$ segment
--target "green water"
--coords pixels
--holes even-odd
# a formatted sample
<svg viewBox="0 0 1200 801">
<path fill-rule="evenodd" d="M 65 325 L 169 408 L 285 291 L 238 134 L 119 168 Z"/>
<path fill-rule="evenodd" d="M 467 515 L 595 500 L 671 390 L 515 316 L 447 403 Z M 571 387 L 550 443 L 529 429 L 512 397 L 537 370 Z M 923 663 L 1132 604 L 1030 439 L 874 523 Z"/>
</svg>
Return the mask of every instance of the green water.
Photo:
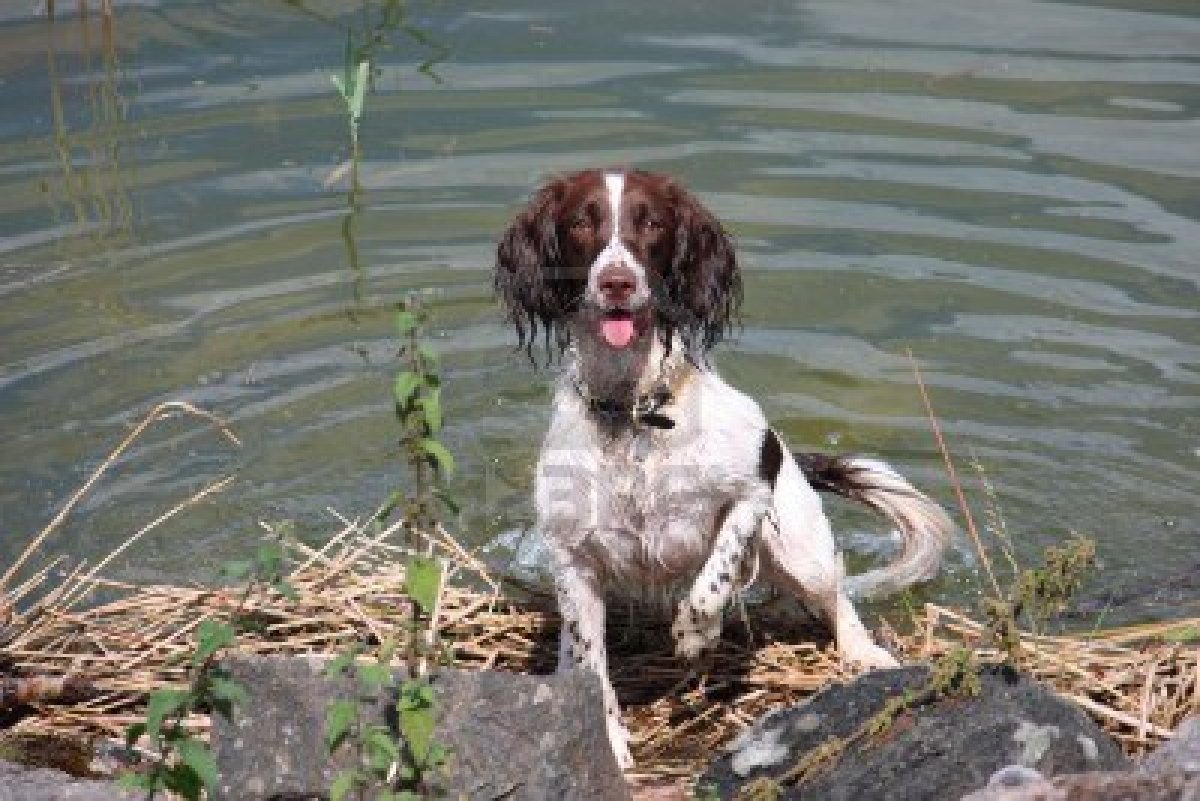
<svg viewBox="0 0 1200 801">
<path fill-rule="evenodd" d="M 532 187 L 548 173 L 589 165 L 630 164 L 673 173 L 687 181 L 735 232 L 747 277 L 744 329 L 716 355 L 726 377 L 754 394 L 793 446 L 877 452 L 949 504 L 953 501 L 905 354 L 915 351 L 970 492 L 984 505 L 972 459 L 983 465 L 1009 534 L 1024 558 L 1075 529 L 1098 539 L 1107 581 L 1151 580 L 1196 561 L 1200 359 L 1200 8 L 1188 0 L 1066 2 L 929 0 L 568 3 L 528 0 L 471 9 L 450 1 L 414 7 L 408 22 L 447 49 L 431 80 L 416 67 L 438 53 L 393 29 L 378 50 L 380 70 L 362 122 L 362 209 L 349 219 L 345 180 L 329 180 L 350 149 L 343 105 L 327 75 L 341 68 L 347 30 L 361 37 L 378 19 L 379 5 L 117 1 L 113 20 L 65 9 L 51 22 L 25 2 L 0 7 L 0 550 L 11 559 L 147 409 L 162 400 L 187 399 L 228 419 L 246 445 L 236 451 L 193 420 L 168 421 L 140 439 L 46 547 L 92 559 L 207 482 L 236 473 L 232 488 L 167 522 L 112 567 L 115 576 L 200 581 L 259 534 L 259 521 L 294 520 L 301 536 L 318 539 L 338 528 L 335 514 L 365 516 L 402 480 L 389 397 L 395 349 L 390 310 L 407 291 L 425 292 L 446 368 L 448 443 L 458 456 L 463 536 L 502 563 L 531 517 L 528 479 L 547 413 L 549 372 L 535 370 L 515 351 L 493 301 L 489 275 L 494 239 Z M 878 525 L 840 506 L 835 511 L 843 543 L 868 557 L 879 548 Z M 977 581 L 964 547 L 931 595 L 961 599 Z"/>
</svg>

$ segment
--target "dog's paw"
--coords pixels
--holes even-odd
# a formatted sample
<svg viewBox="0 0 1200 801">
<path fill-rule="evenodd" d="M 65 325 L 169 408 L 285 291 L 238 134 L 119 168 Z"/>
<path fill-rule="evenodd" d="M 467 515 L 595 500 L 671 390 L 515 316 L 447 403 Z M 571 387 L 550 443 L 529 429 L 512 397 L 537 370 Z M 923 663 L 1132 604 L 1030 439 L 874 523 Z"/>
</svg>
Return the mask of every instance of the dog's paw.
<svg viewBox="0 0 1200 801">
<path fill-rule="evenodd" d="M 718 640 L 721 632 L 721 616 L 719 610 L 715 613 L 709 613 L 699 608 L 689 600 L 685 599 L 679 605 L 676 618 L 671 628 L 676 654 L 684 659 L 694 659 L 707 647 Z"/>
</svg>

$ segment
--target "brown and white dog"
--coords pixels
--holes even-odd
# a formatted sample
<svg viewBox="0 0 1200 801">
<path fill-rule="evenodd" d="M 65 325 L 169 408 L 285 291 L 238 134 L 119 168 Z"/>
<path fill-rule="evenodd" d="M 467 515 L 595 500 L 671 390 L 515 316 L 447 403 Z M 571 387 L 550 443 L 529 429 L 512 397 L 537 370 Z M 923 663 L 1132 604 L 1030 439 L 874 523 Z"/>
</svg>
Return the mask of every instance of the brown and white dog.
<svg viewBox="0 0 1200 801">
<path fill-rule="evenodd" d="M 535 498 L 539 532 L 551 552 L 562 621 L 559 669 L 584 665 L 603 680 L 611 744 L 622 767 L 631 765 L 627 736 L 607 673 L 605 642 L 605 594 L 614 593 L 671 604 L 676 653 L 691 659 L 719 638 L 724 608 L 749 572 L 758 572 L 830 622 L 843 659 L 868 667 L 894 665 L 894 657 L 874 643 L 849 600 L 896 590 L 934 576 L 953 526 L 941 508 L 883 463 L 866 459 L 789 453 L 754 401 L 722 381 L 705 356 L 729 329 L 742 296 L 734 247 L 717 220 L 674 180 L 645 171 L 591 169 L 552 180 L 539 190 L 503 235 L 497 250 L 496 288 L 529 355 L 541 337 L 549 350 L 570 353 L 554 397 L 552 418 L 536 469 Z M 903 550 L 891 565 L 848 579 L 815 489 L 832 491 L 864 503 L 891 519 L 903 536 Z"/>
</svg>

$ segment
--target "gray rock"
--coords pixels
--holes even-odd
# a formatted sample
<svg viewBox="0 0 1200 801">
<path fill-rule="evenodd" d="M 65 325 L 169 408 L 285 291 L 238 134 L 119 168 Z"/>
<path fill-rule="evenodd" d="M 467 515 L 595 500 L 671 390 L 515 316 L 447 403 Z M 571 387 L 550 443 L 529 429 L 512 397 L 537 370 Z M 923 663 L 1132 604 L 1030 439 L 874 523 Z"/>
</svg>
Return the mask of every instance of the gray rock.
<svg viewBox="0 0 1200 801">
<path fill-rule="evenodd" d="M 0 801 L 133 801 L 145 796 L 122 791 L 114 782 L 79 779 L 61 771 L 41 768 L 30 768 L 0 759 Z"/>
<path fill-rule="evenodd" d="M 486 671 L 441 670 L 432 678 L 439 702 L 435 737 L 454 752 L 446 788 L 453 799 L 628 799 L 629 791 L 608 744 L 599 681 L 583 671 L 546 676 L 529 676 Z M 324 747 L 326 709 L 333 698 L 350 696 L 350 684 L 324 678 L 324 659 L 238 657 L 226 663 L 234 679 L 245 686 L 250 698 L 230 723 L 215 715 L 212 740 L 220 775 L 217 797 L 242 801 L 321 798 L 350 756 L 346 752 L 331 762 Z M 385 720 L 386 699 L 382 699 L 372 713 L 377 721 Z"/>
<path fill-rule="evenodd" d="M 997 773 L 986 788 L 963 796 L 962 801 L 1200 801 L 1200 779 L 1187 779 L 1183 774 L 1149 775 L 1130 773 L 1099 772 L 1063 775 L 1047 780 L 1036 775 L 1013 782 L 1011 774 L 1006 778 L 1011 766 Z"/>
<path fill-rule="evenodd" d="M 1021 765 L 1046 775 L 1068 772 L 1127 769 L 1128 763 L 1115 742 L 1082 711 L 1030 679 L 998 667 L 982 670 L 982 692 L 978 697 L 944 699 L 901 714 L 883 735 L 850 745 L 837 761 L 798 786 L 783 787 L 783 799 L 923 801 L 927 799 L 954 799 L 985 785 L 994 773 L 1006 765 Z M 852 682 L 826 689 L 801 706 L 771 713 L 746 730 L 700 780 L 727 798 L 755 778 L 781 776 L 803 756 L 832 738 L 850 735 L 882 708 L 886 700 L 923 687 L 929 674 L 925 668 L 906 668 L 868 673 Z"/>
<path fill-rule="evenodd" d="M 962 797 L 965 801 L 1200 801 L 1200 717 L 1192 717 L 1182 723 L 1173 738 L 1141 762 L 1136 773 L 1100 772 L 1062 775 L 1047 780 L 1036 771 L 1017 765 L 1007 766 L 993 775 L 986 788 Z"/>
<path fill-rule="evenodd" d="M 1200 776 L 1200 716 L 1192 716 L 1182 722 L 1175 733 L 1174 737 L 1142 760 L 1138 767 L 1139 772 L 1150 774 L 1173 773 L 1182 773 L 1189 776 Z"/>
</svg>

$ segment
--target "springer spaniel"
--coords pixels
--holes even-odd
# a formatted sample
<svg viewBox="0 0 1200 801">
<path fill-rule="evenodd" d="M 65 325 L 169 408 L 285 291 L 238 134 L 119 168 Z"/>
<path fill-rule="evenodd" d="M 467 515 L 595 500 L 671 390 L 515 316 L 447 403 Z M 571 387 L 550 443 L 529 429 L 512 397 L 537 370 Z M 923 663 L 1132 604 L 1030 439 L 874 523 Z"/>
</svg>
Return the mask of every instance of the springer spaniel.
<svg viewBox="0 0 1200 801">
<path fill-rule="evenodd" d="M 571 355 L 554 395 L 552 418 L 536 469 L 535 498 L 539 531 L 551 553 L 562 622 L 558 667 L 586 666 L 602 678 L 610 741 L 622 768 L 632 764 L 615 694 L 607 677 L 604 598 L 607 591 L 672 605 L 675 650 L 691 659 L 720 637 L 723 610 L 749 574 L 758 572 L 830 622 L 842 658 L 867 668 L 895 665 L 894 657 L 874 643 L 849 600 L 897 590 L 934 576 L 953 526 L 941 508 L 881 461 L 806 453 L 790 454 L 753 400 L 724 382 L 708 364 L 706 354 L 729 329 L 741 298 L 741 281 L 732 243 L 717 220 L 673 179 L 640 170 L 589 170 L 552 180 L 539 190 L 503 235 L 497 252 L 496 287 L 529 357 L 539 337 L 550 351 Z M 831 491 L 866 504 L 890 519 L 904 537 L 901 555 L 889 566 L 847 578 L 815 489 Z"/>
</svg>

